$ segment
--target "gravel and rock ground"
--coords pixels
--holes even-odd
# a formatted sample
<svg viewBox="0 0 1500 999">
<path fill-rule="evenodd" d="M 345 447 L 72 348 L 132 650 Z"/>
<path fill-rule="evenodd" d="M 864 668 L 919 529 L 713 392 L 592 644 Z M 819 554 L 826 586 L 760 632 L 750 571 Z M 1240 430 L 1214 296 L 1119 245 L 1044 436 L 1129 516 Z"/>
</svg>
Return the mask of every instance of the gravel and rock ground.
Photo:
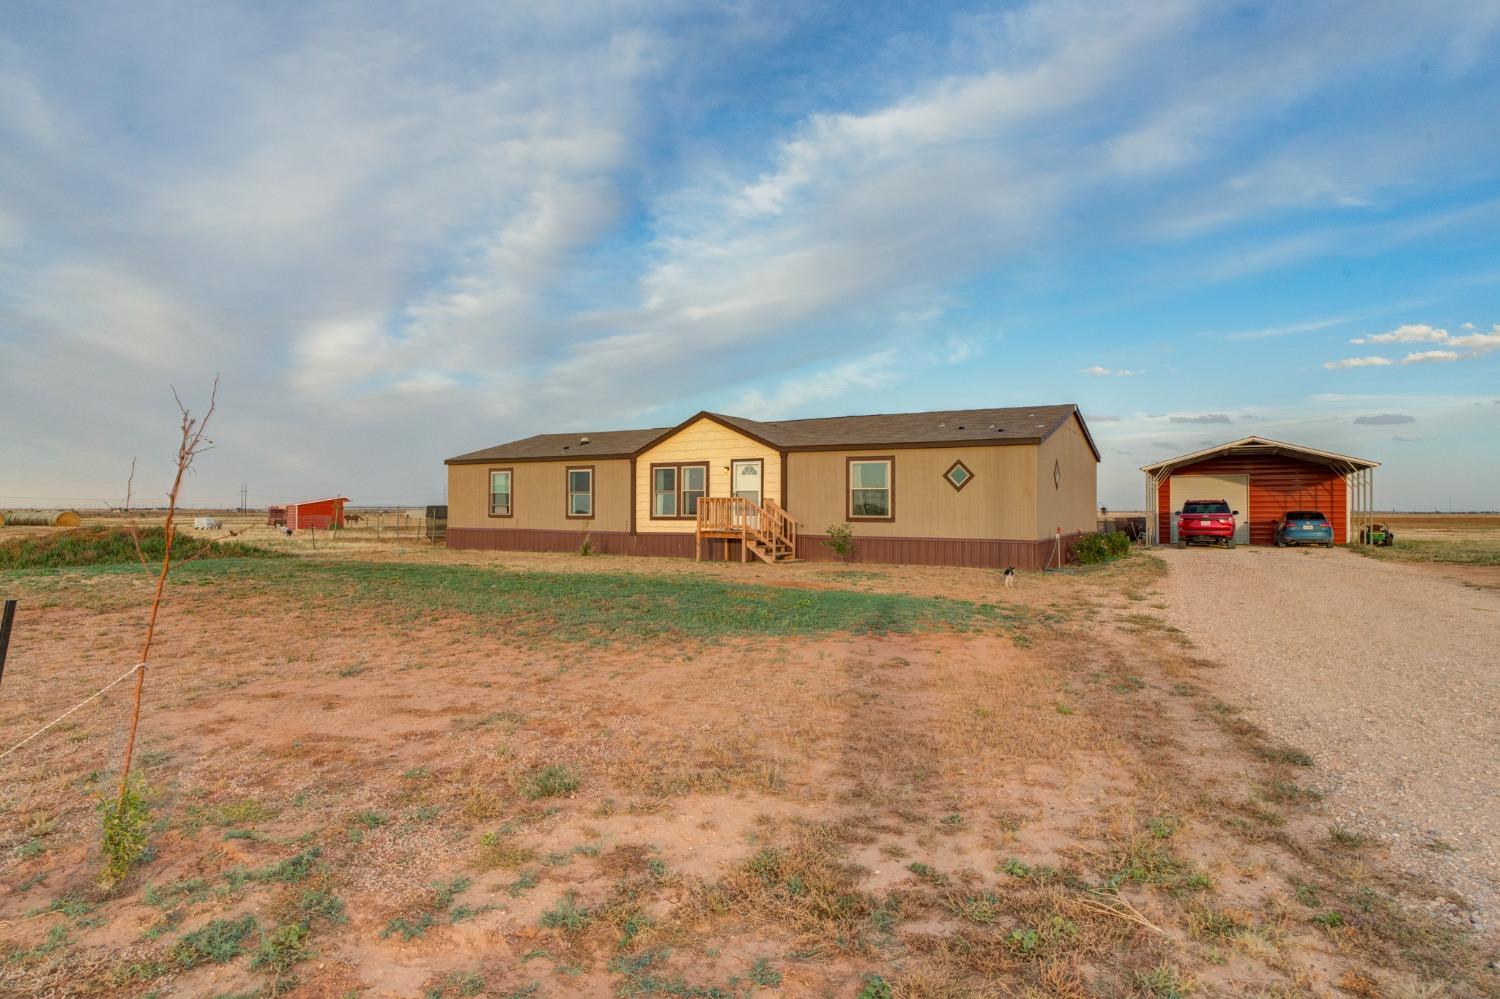
<svg viewBox="0 0 1500 999">
<path fill-rule="evenodd" d="M 1462 916 L 1489 933 L 1500 929 L 1500 592 L 1470 587 L 1411 566 L 1374 561 L 1339 549 L 1160 549 L 1170 568 L 1165 588 L 1169 616 L 1207 655 L 1225 664 L 1221 688 L 1247 705 L 1247 716 L 1281 738 L 1313 754 L 1330 794 L 1329 807 L 1346 827 L 1390 841 L 1398 861 L 1414 873 L 1438 878 L 1469 902 Z"/>
</svg>

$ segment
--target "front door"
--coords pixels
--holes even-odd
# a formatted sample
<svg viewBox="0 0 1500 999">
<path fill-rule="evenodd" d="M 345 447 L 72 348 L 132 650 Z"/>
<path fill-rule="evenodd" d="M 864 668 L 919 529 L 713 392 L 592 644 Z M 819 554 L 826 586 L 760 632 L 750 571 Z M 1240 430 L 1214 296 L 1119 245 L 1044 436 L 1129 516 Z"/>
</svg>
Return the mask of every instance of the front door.
<svg viewBox="0 0 1500 999">
<path fill-rule="evenodd" d="M 763 503 L 762 495 L 763 461 L 757 460 L 734 460 L 731 465 L 732 495 L 752 501 L 759 506 Z"/>
</svg>

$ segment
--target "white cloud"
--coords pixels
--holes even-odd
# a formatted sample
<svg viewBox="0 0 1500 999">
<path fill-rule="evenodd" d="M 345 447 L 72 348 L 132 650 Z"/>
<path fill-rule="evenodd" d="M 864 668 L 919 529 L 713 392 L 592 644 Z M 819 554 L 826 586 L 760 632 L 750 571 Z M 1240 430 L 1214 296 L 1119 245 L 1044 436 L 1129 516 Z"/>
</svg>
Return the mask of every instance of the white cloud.
<svg viewBox="0 0 1500 999">
<path fill-rule="evenodd" d="M 1094 365 L 1084 369 L 1080 369 L 1079 373 L 1096 377 L 1129 377 L 1145 373 L 1143 370 L 1119 369 L 1112 369 L 1099 365 Z"/>
<path fill-rule="evenodd" d="M 1351 343 L 1359 345 L 1370 344 L 1428 342 L 1440 342 L 1448 339 L 1448 331 L 1423 324 L 1406 324 L 1398 327 L 1393 331 L 1351 339 Z"/>
<path fill-rule="evenodd" d="M 1426 351 L 1409 353 L 1400 363 L 1407 364 L 1431 362 L 1447 362 L 1456 361 L 1460 356 L 1457 352 L 1448 350 L 1430 350 Z"/>
<path fill-rule="evenodd" d="M 1378 366 L 1387 366 L 1393 364 L 1393 360 L 1380 356 L 1367 356 L 1348 358 L 1324 363 L 1323 368 L 1334 370 Z"/>
</svg>

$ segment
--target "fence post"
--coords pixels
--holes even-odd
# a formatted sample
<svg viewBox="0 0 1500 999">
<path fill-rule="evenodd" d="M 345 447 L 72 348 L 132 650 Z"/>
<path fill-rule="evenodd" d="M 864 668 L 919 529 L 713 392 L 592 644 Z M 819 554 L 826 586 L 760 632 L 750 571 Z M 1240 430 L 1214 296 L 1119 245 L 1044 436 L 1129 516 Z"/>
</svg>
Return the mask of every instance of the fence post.
<svg viewBox="0 0 1500 999">
<path fill-rule="evenodd" d="M 17 604 L 17 599 L 8 599 L 4 601 L 3 612 L 0 612 L 0 680 L 3 680 L 4 667 Z"/>
</svg>

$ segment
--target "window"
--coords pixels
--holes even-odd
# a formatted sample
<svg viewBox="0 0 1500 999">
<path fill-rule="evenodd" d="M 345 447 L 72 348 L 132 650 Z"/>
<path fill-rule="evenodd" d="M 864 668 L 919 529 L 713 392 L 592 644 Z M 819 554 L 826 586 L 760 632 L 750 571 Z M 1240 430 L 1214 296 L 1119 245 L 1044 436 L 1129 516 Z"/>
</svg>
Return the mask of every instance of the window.
<svg viewBox="0 0 1500 999">
<path fill-rule="evenodd" d="M 697 517 L 698 500 L 706 494 L 707 466 L 684 466 L 681 470 L 681 507 L 683 516 Z"/>
<path fill-rule="evenodd" d="M 893 456 L 873 459 L 848 459 L 847 474 L 849 493 L 848 516 L 850 520 L 893 520 Z"/>
<path fill-rule="evenodd" d="M 704 463 L 657 465 L 651 466 L 651 518 L 656 519 L 679 519 L 696 518 L 700 499 L 708 494 L 708 465 Z"/>
<path fill-rule="evenodd" d="M 566 517 L 571 518 L 591 518 L 593 514 L 593 488 L 594 470 L 592 466 L 571 467 L 566 470 L 567 482 L 567 508 Z"/>
<path fill-rule="evenodd" d="M 973 472 L 960 460 L 956 460 L 944 474 L 944 477 L 956 491 L 960 491 L 973 479 Z"/>
<path fill-rule="evenodd" d="M 677 517 L 677 479 L 678 469 L 674 466 L 652 468 L 653 495 L 652 510 L 652 517 Z"/>
<path fill-rule="evenodd" d="M 512 517 L 512 477 L 513 473 L 511 469 L 490 469 L 490 496 L 489 515 L 493 517 Z"/>
</svg>

